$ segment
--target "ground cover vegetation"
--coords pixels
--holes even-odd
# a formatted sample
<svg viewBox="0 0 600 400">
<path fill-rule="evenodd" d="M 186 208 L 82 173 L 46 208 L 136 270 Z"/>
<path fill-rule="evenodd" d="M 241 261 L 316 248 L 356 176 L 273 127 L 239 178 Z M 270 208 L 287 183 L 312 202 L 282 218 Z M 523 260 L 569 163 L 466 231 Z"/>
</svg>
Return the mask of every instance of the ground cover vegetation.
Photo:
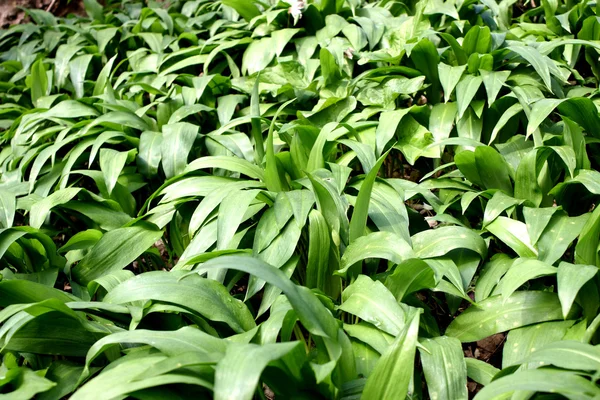
<svg viewBox="0 0 600 400">
<path fill-rule="evenodd" d="M 600 399 L 599 296 L 600 181 L 599 164 L 600 5 L 589 1 L 448 0 L 176 1 L 165 3 L 84 0 L 88 16 L 60 18 L 41 10 L 27 10 L 30 20 L 0 32 L 0 396 L 7 399 L 253 399 L 523 399 Z"/>
</svg>

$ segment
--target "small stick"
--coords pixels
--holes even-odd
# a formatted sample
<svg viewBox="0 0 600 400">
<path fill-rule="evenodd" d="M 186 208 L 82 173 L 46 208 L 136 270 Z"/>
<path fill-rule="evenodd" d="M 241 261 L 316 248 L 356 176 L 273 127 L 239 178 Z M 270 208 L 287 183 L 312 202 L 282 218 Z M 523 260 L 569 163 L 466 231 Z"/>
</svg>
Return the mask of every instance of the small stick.
<svg viewBox="0 0 600 400">
<path fill-rule="evenodd" d="M 52 8 L 54 5 L 56 1 L 57 0 L 52 0 L 52 1 L 48 7 L 47 7 L 46 11 L 49 12 Z"/>
</svg>

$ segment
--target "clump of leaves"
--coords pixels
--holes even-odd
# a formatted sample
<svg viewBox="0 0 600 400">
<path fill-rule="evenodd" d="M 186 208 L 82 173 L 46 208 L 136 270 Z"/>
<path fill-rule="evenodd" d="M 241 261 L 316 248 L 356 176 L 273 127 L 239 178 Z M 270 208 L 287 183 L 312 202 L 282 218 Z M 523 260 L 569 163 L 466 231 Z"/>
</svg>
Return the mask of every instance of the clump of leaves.
<svg viewBox="0 0 600 400">
<path fill-rule="evenodd" d="M 599 398 L 599 285 L 600 199 L 598 94 L 600 11 L 595 3 L 562 0 L 531 2 L 476 0 L 371 1 L 359 0 L 282 1 L 206 0 L 155 2 L 84 0 L 88 17 L 57 18 L 41 10 L 28 10 L 32 21 L 0 32 L 0 371 L 0 392 L 14 399 L 213 398 L 456 399 L 546 398 L 545 393 L 573 399 Z"/>
</svg>

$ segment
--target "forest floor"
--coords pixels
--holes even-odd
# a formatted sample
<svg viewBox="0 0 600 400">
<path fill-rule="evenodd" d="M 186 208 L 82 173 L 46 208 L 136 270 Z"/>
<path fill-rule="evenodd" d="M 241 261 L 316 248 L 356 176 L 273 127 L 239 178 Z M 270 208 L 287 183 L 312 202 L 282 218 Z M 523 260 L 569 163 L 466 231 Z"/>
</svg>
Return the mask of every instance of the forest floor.
<svg viewBox="0 0 600 400">
<path fill-rule="evenodd" d="M 56 15 L 63 16 L 71 13 L 80 14 L 84 12 L 82 0 L 0 0 L 0 28 L 4 29 L 11 25 L 20 23 L 27 19 L 26 13 L 22 9 L 27 8 L 39 9 L 51 12 Z"/>
</svg>

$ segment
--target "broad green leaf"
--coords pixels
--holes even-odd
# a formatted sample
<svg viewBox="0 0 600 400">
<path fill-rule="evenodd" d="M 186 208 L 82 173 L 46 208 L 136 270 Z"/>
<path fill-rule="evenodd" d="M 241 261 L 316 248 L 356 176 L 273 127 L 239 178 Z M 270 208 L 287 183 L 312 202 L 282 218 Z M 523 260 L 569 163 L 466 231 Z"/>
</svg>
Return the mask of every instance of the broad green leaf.
<svg viewBox="0 0 600 400">
<path fill-rule="evenodd" d="M 344 329 L 350 336 L 359 340 L 367 344 L 381 354 L 385 353 L 390 345 L 394 340 L 394 336 L 390 335 L 370 324 L 362 321 L 357 324 L 344 324 Z"/>
<path fill-rule="evenodd" d="M 509 77 L 511 72 L 509 71 L 488 71 L 479 69 L 479 71 L 483 79 L 483 83 L 485 87 L 487 94 L 488 104 L 490 108 L 495 101 L 500 91 Z"/>
<path fill-rule="evenodd" d="M 31 68 L 31 99 L 33 104 L 37 107 L 39 99 L 47 95 L 48 89 L 48 84 L 47 71 L 42 59 L 40 59 L 33 64 Z"/>
<path fill-rule="evenodd" d="M 465 358 L 466 365 L 467 369 L 467 376 L 472 380 L 484 386 L 489 384 L 497 373 L 501 371 L 500 370 L 489 364 L 483 361 L 473 358 Z"/>
<path fill-rule="evenodd" d="M 3 393 L 3 396 L 8 399 L 18 399 L 41 398 L 40 395 L 56 386 L 56 383 L 40 375 L 35 371 L 26 367 L 8 369 L 3 376 L 3 387 L 11 387 L 15 389 L 11 391 Z"/>
<path fill-rule="evenodd" d="M 397 336 L 386 352 L 382 354 L 365 385 L 362 397 L 375 399 L 400 398 L 406 397 L 414 369 L 414 363 L 417 341 L 419 321 L 419 312 L 414 312 L 403 330 Z"/>
<path fill-rule="evenodd" d="M 527 207 L 523 207 L 523 213 L 532 245 L 535 245 L 546 228 L 552 217 L 559 209 L 556 207 L 539 208 Z"/>
<path fill-rule="evenodd" d="M 526 132 L 527 136 L 531 135 L 539 126 L 550 114 L 558 105 L 564 101 L 564 99 L 545 99 L 540 100 L 533 104 L 530 112 L 529 119 Z"/>
<path fill-rule="evenodd" d="M 582 265 L 572 264 L 565 262 L 561 262 L 558 267 L 557 276 L 558 294 L 561 304 L 563 315 L 566 318 L 578 293 L 585 284 L 596 275 L 598 271 L 598 267 L 590 265 Z"/>
<path fill-rule="evenodd" d="M 545 364 L 543 365 L 551 364 L 561 368 L 576 370 L 589 370 L 596 371 L 600 370 L 600 350 L 598 347 L 585 343 L 574 341 L 557 340 L 542 347 L 532 352 L 525 361 L 530 362 L 537 362 Z"/>
<path fill-rule="evenodd" d="M 469 75 L 465 75 L 457 85 L 456 88 L 456 92 L 458 107 L 458 118 L 461 118 L 469 105 L 470 105 L 474 97 L 477 92 L 483 81 L 482 77 L 478 76 Z"/>
<path fill-rule="evenodd" d="M 476 283 L 475 292 L 475 301 L 479 302 L 489 297 L 502 277 L 510 268 L 515 260 L 511 259 L 505 253 L 500 253 L 493 256 L 490 261 L 485 264 Z"/>
<path fill-rule="evenodd" d="M 15 215 L 16 207 L 16 196 L 12 193 L 3 189 L 0 193 L 0 229 L 7 229 L 12 227 Z"/>
<path fill-rule="evenodd" d="M 243 174 L 251 178 L 263 181 L 265 179 L 263 170 L 255 165 L 244 159 L 230 156 L 205 156 L 197 159 L 193 161 L 185 168 L 184 172 L 190 172 L 202 169 L 213 168 L 218 168 Z"/>
<path fill-rule="evenodd" d="M 360 237 L 349 245 L 343 255 L 340 264 L 340 269 L 336 273 L 344 277 L 350 267 L 357 263 L 368 258 L 379 258 L 388 260 L 394 263 L 399 263 L 410 258 L 413 258 L 415 254 L 410 246 L 405 240 L 394 234 L 389 232 L 374 232 L 364 236 Z"/>
<path fill-rule="evenodd" d="M 377 145 L 376 150 L 377 154 L 381 155 L 389 141 L 394 137 L 399 124 L 405 115 L 407 115 L 410 110 L 409 108 L 384 112 L 380 114 L 379 122 L 375 136 Z"/>
<path fill-rule="evenodd" d="M 416 68 L 424 74 L 431 85 L 427 90 L 427 97 L 432 104 L 438 103 L 441 97 L 440 84 L 438 68 L 440 58 L 436 49 L 432 42 L 427 39 L 423 39 L 412 49 L 410 57 L 414 63 Z"/>
<path fill-rule="evenodd" d="M 100 277 L 109 272 L 123 269 L 131 263 L 158 240 L 162 235 L 162 231 L 157 229 L 154 225 L 147 223 L 139 223 L 134 226 L 115 229 L 106 233 L 100 240 L 72 271 L 74 277 L 79 283 L 87 285 L 87 283 Z"/>
<path fill-rule="evenodd" d="M 139 172 L 148 177 L 156 176 L 162 155 L 162 147 L 163 137 L 160 132 L 146 131 L 141 134 L 140 139 L 139 152 L 136 159 Z"/>
<path fill-rule="evenodd" d="M 110 368 L 105 369 L 102 373 L 90 380 L 70 397 L 75 400 L 83 400 L 96 396 L 98 392 L 102 392 L 103 397 L 110 399 L 122 398 L 131 393 L 144 392 L 144 389 L 153 388 L 154 392 L 165 388 L 163 386 L 181 384 L 190 386 L 194 385 L 206 388 L 212 389 L 212 383 L 208 380 L 181 372 L 173 371 L 179 368 L 199 366 L 210 364 L 214 364 L 215 360 L 213 356 L 199 355 L 195 353 L 184 354 L 176 357 L 168 357 L 154 353 L 155 354 L 139 353 L 123 357 Z"/>
<path fill-rule="evenodd" d="M 36 203 L 32 206 L 30 214 L 30 226 L 40 229 L 51 209 L 59 205 L 61 205 L 70 201 L 80 192 L 81 188 L 66 188 L 68 189 L 63 189 L 56 192 Z"/>
<path fill-rule="evenodd" d="M 419 259 L 408 259 L 398 264 L 394 270 L 394 272 L 385 279 L 385 285 L 395 297 L 398 301 L 402 301 L 406 295 L 423 289 L 429 289 L 436 286 L 436 282 L 433 269 L 426 263 Z"/>
<path fill-rule="evenodd" d="M 482 184 L 487 189 L 500 189 L 509 195 L 513 195 L 513 189 L 510 177 L 510 170 L 508 164 L 500 154 L 490 146 L 480 146 L 475 149 L 475 160 L 476 164 Z"/>
<path fill-rule="evenodd" d="M 538 278 L 544 276 L 553 275 L 557 273 L 557 268 L 541 261 L 530 259 L 526 259 L 522 258 L 515 261 L 510 267 L 498 284 L 492 295 L 500 294 L 503 298 L 508 299 L 512 294 L 517 289 L 529 280 Z"/>
<path fill-rule="evenodd" d="M 386 157 L 390 153 L 384 153 L 379 159 L 373 167 L 368 173 L 362 183 L 354 206 L 352 217 L 349 226 L 349 237 L 350 243 L 364 235 L 366 227 L 371 194 L 378 173 Z"/>
<path fill-rule="evenodd" d="M 309 244 L 308 248 L 306 272 L 306 286 L 310 288 L 317 288 L 326 293 L 330 292 L 331 283 L 335 280 L 332 275 L 334 271 L 331 268 L 330 258 L 331 238 L 330 232 L 326 221 L 320 212 L 316 210 L 312 210 L 309 214 Z"/>
<path fill-rule="evenodd" d="M 371 323 L 379 329 L 396 337 L 402 331 L 405 326 L 406 320 L 405 313 L 390 291 L 379 281 L 374 281 L 370 278 L 364 275 L 359 275 L 357 279 L 350 285 L 346 288 L 342 294 L 342 303 L 339 307 L 341 310 L 358 317 L 367 322 Z"/>
<path fill-rule="evenodd" d="M 260 14 L 259 10 L 254 3 L 254 1 L 236 0 L 221 0 L 223 4 L 233 8 L 237 12 L 247 21 L 249 21 Z"/>
<path fill-rule="evenodd" d="M 107 190 L 109 195 L 112 193 L 117 183 L 118 178 L 126 164 L 128 157 L 128 152 L 121 152 L 111 149 L 100 149 L 100 167 L 103 174 Z"/>
<path fill-rule="evenodd" d="M 224 356 L 216 365 L 215 378 L 214 399 L 252 399 L 261 375 L 264 369 L 269 363 L 280 359 L 300 345 L 299 341 L 290 343 L 277 343 L 261 345 L 251 344 L 242 344 L 234 343 L 229 345 Z"/>
<path fill-rule="evenodd" d="M 517 45 L 515 46 L 509 46 L 508 49 L 524 59 L 531 64 L 531 65 L 542 79 L 546 87 L 550 90 L 552 90 L 551 79 L 550 74 L 550 70 L 547 63 L 547 57 L 540 54 L 538 50 L 530 46 L 525 46 Z"/>
<path fill-rule="evenodd" d="M 518 114 L 523 111 L 523 106 L 518 102 L 508 108 L 502 115 L 499 119 L 492 131 L 489 143 L 490 144 L 494 142 L 501 129 L 505 127 L 509 120 Z"/>
<path fill-rule="evenodd" d="M 93 55 L 87 54 L 72 59 L 69 63 L 69 67 L 70 75 L 71 82 L 75 89 L 75 94 L 77 99 L 84 97 L 84 83 L 86 75 L 89 65 L 93 58 Z"/>
<path fill-rule="evenodd" d="M 237 333 L 245 332 L 255 327 L 253 318 L 246 306 L 241 301 L 232 298 L 225 287 L 216 281 L 204 278 L 181 271 L 168 272 L 164 271 L 155 271 L 145 273 L 125 281 L 114 288 L 105 296 L 104 301 L 109 303 L 118 304 L 129 303 L 142 300 L 152 300 L 181 305 L 201 315 L 210 320 L 224 322 L 230 326 Z"/>
<path fill-rule="evenodd" d="M 438 66 L 440 80 L 444 93 L 444 102 L 447 103 L 451 96 L 451 95 L 463 74 L 466 68 L 466 65 L 458 66 L 450 66 L 444 63 L 439 63 Z"/>
<path fill-rule="evenodd" d="M 511 295 L 509 299 L 505 299 L 501 296 L 490 297 L 470 307 L 453 320 L 445 332 L 447 336 L 454 337 L 464 342 L 471 342 L 479 340 L 497 333 L 536 323 L 562 319 L 562 314 L 560 308 L 560 303 L 556 294 L 548 292 L 530 291 L 517 291 Z"/>
<path fill-rule="evenodd" d="M 89 350 L 86 356 L 85 370 L 82 375 L 84 377 L 89 373 L 91 363 L 102 354 L 111 348 L 117 345 L 130 344 L 147 344 L 159 350 L 167 355 L 175 355 L 187 353 L 224 353 L 228 345 L 222 339 L 216 338 L 206 333 L 191 327 L 185 327 L 178 330 L 169 332 L 163 331 L 139 330 L 118 332 L 104 337 L 95 343 Z"/>
<path fill-rule="evenodd" d="M 183 172 L 188 164 L 188 156 L 197 137 L 198 133 L 198 127 L 188 123 L 176 123 L 163 126 L 163 133 L 161 147 L 161 161 L 163 169 L 167 178 L 171 178 Z"/>
<path fill-rule="evenodd" d="M 581 231 L 575 250 L 575 260 L 577 264 L 600 265 L 598 258 L 598 245 L 600 241 L 600 207 L 594 209 L 593 213 L 587 220 Z"/>
<path fill-rule="evenodd" d="M 538 240 L 537 247 L 539 252 L 538 257 L 541 260 L 550 264 L 553 264 L 561 258 L 570 245 L 579 235 L 584 225 L 588 220 L 590 214 L 586 214 L 576 217 L 568 217 L 565 212 L 561 211 L 555 213 Z"/>
<path fill-rule="evenodd" d="M 462 46 L 467 56 L 469 56 L 474 53 L 486 54 L 491 50 L 492 40 L 490 32 L 490 28 L 486 26 L 476 26 L 471 27 L 467 33 L 464 38 L 463 44 Z"/>
<path fill-rule="evenodd" d="M 559 321 L 555 322 L 546 322 L 520 328 L 510 331 L 507 336 L 505 345 L 503 349 L 502 363 L 502 367 L 505 368 L 523 363 L 528 357 L 532 353 L 550 343 L 561 341 L 569 327 L 573 325 L 573 321 Z M 530 367 L 537 367 L 539 365 L 529 364 Z"/>
<path fill-rule="evenodd" d="M 537 370 L 527 370 L 519 371 L 511 375 L 504 376 L 493 381 L 479 392 L 475 398 L 477 400 L 495 399 L 499 396 L 512 394 L 517 391 L 530 391 L 549 392 L 566 395 L 572 398 L 589 398 L 600 394 L 600 389 L 588 380 L 582 377 L 567 371 L 544 369 Z"/>
<path fill-rule="evenodd" d="M 448 226 L 424 231 L 412 236 L 413 248 L 417 256 L 421 258 L 431 258 L 445 255 L 451 251 L 457 249 L 467 249 L 475 252 L 485 259 L 487 252 L 487 246 L 484 240 L 478 234 L 471 230 L 461 227 L 454 227 Z"/>
<path fill-rule="evenodd" d="M 433 339 L 425 339 L 421 341 L 422 349 L 420 348 L 420 354 L 421 360 L 430 398 L 454 400 L 468 398 L 467 389 L 467 368 L 463 354 L 461 342 L 457 339 L 445 336 L 441 336 Z"/>
<path fill-rule="evenodd" d="M 488 202 L 485 209 L 484 213 L 483 222 L 483 226 L 485 226 L 493 221 L 505 211 L 517 205 L 521 204 L 524 200 L 518 200 L 506 195 L 501 191 L 496 191 L 492 197 Z"/>
<path fill-rule="evenodd" d="M 491 223 L 487 225 L 486 229 L 522 257 L 530 257 L 537 258 L 538 252 L 531 244 L 526 225 L 522 222 L 505 217 L 499 217 Z"/>
</svg>

